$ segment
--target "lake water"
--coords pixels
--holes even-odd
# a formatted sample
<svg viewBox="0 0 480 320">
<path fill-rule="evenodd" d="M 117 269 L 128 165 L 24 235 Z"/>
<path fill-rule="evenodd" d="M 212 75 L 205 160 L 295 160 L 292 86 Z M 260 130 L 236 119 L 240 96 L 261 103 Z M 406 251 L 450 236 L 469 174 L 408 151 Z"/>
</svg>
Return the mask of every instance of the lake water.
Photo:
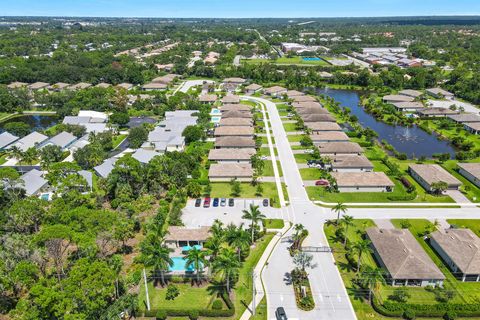
<svg viewBox="0 0 480 320">
<path fill-rule="evenodd" d="M 44 130 L 58 123 L 59 120 L 57 116 L 51 115 L 22 115 L 17 117 L 11 118 L 5 121 L 0 123 L 0 132 L 4 132 L 3 128 L 7 123 L 16 122 L 23 122 L 29 125 L 31 129 L 31 131 L 35 131 Z"/>
<path fill-rule="evenodd" d="M 390 125 L 377 120 L 360 106 L 360 92 L 349 90 L 337 90 L 326 88 L 317 90 L 317 94 L 324 94 L 334 99 L 339 102 L 341 107 L 346 107 L 350 109 L 352 114 L 358 117 L 359 123 L 365 128 L 369 127 L 378 133 L 379 140 L 385 140 L 395 148 L 398 152 L 407 154 L 409 158 L 424 156 L 430 159 L 434 153 L 450 153 L 453 159 L 455 154 L 455 150 L 449 142 L 440 140 L 435 136 L 429 134 L 417 126 L 407 127 L 398 125 L 396 126 Z"/>
</svg>

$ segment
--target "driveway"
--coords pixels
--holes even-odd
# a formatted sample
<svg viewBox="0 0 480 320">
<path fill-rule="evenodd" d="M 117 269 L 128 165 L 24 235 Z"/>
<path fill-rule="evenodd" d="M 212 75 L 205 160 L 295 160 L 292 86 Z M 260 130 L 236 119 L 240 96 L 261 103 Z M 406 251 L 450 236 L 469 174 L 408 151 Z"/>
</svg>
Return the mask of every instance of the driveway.
<svg viewBox="0 0 480 320">
<path fill-rule="evenodd" d="M 446 194 L 452 198 L 456 203 L 461 203 L 459 204 L 466 203 L 471 203 L 471 201 L 462 193 L 458 190 L 446 190 L 445 193 Z"/>
</svg>

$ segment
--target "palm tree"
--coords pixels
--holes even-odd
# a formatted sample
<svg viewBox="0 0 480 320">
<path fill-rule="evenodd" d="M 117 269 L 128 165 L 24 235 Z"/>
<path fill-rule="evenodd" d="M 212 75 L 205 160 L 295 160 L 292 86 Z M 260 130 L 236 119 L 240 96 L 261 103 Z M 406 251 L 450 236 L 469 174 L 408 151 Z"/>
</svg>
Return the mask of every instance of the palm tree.
<svg viewBox="0 0 480 320">
<path fill-rule="evenodd" d="M 368 289 L 369 291 L 369 300 L 371 300 L 371 296 L 372 290 L 373 288 L 376 292 L 378 289 L 380 284 L 385 284 L 386 282 L 385 283 L 384 273 L 382 269 L 370 266 L 366 266 L 362 271 L 361 275 L 360 276 L 360 282 L 362 286 L 363 287 Z"/>
<path fill-rule="evenodd" d="M 225 231 L 223 227 L 223 221 L 222 223 L 219 219 L 215 219 L 213 224 L 210 229 L 210 233 L 215 237 L 216 236 L 222 238 L 224 237 Z"/>
<path fill-rule="evenodd" d="M 363 239 L 354 243 L 352 247 L 352 250 L 357 253 L 358 257 L 357 263 L 357 267 L 356 271 L 358 274 L 360 267 L 361 261 L 361 257 L 363 253 L 368 252 L 373 252 L 373 251 L 370 245 L 371 243 L 369 240 Z"/>
<path fill-rule="evenodd" d="M 220 251 L 220 250 L 223 246 L 224 242 L 224 236 L 213 235 L 207 239 L 204 245 L 204 247 L 208 249 L 211 257 L 211 261 L 213 261 L 216 257 Z"/>
<path fill-rule="evenodd" d="M 197 284 L 201 283 L 200 282 L 200 275 L 203 270 L 204 266 L 206 266 L 208 262 L 206 256 L 207 258 L 207 252 L 194 247 L 193 249 L 189 250 L 185 256 L 186 260 L 186 267 L 188 268 L 191 266 L 193 266 L 196 272 Z"/>
<path fill-rule="evenodd" d="M 10 148 L 10 152 L 11 156 L 17 159 L 18 161 L 21 157 L 23 152 L 22 151 L 18 146 L 14 146 Z"/>
<path fill-rule="evenodd" d="M 348 232 L 348 228 L 354 224 L 354 219 L 352 216 L 344 215 L 341 221 L 341 223 L 343 226 L 345 230 L 345 233 L 343 246 L 345 247 L 346 245 Z"/>
<path fill-rule="evenodd" d="M 230 291 L 230 279 L 233 275 L 237 274 L 239 269 L 241 266 L 240 260 L 236 259 L 236 254 L 233 250 L 228 248 L 224 248 L 215 260 L 213 264 L 213 270 L 221 275 L 226 285 L 227 293 L 231 292 Z"/>
<path fill-rule="evenodd" d="M 233 227 L 232 228 L 230 224 L 227 228 L 226 239 L 228 244 L 236 248 L 238 256 L 238 260 L 241 261 L 241 252 L 244 248 L 248 247 L 251 243 L 249 233 L 244 230 L 243 229 L 243 225 L 239 226 L 238 228 L 233 225 Z"/>
<path fill-rule="evenodd" d="M 293 228 L 294 228 L 294 233 L 292 237 L 293 242 L 292 249 L 298 249 L 300 245 L 300 241 L 303 236 L 305 236 L 305 233 L 309 234 L 308 233 L 308 232 L 302 224 L 295 224 Z"/>
<path fill-rule="evenodd" d="M 250 210 L 244 210 L 242 211 L 243 215 L 242 217 L 243 219 L 247 219 L 251 221 L 251 243 L 253 244 L 255 239 L 254 238 L 254 231 L 256 227 L 258 222 L 266 217 L 259 209 L 259 206 L 257 205 L 250 204 L 249 209 Z"/>
<path fill-rule="evenodd" d="M 32 147 L 21 153 L 20 158 L 21 162 L 28 164 L 32 164 L 36 161 L 38 157 L 38 153 L 36 149 L 33 147 Z"/>
<path fill-rule="evenodd" d="M 342 203 L 338 203 L 332 208 L 332 212 L 333 211 L 337 214 L 337 218 L 336 222 L 337 226 L 338 226 L 340 218 L 340 214 L 346 213 L 347 211 L 348 210 L 346 205 Z"/>
<path fill-rule="evenodd" d="M 165 285 L 164 273 L 169 270 L 167 269 L 173 265 L 173 261 L 170 257 L 170 253 L 174 251 L 163 244 L 163 240 L 157 237 L 150 233 L 145 240 L 141 244 L 141 255 L 140 259 L 146 267 L 149 267 L 153 269 L 155 277 L 154 279 L 155 285 L 157 280 L 155 275 L 160 274 L 161 278 L 162 286 Z"/>
</svg>

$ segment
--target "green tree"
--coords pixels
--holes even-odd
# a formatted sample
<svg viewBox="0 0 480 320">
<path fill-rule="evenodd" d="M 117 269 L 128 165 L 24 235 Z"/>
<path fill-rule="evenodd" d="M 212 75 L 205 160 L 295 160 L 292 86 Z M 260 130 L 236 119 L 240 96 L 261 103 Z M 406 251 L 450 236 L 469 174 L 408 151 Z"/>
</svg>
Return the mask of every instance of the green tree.
<svg viewBox="0 0 480 320">
<path fill-rule="evenodd" d="M 219 254 L 216 258 L 213 263 L 213 270 L 221 276 L 226 286 L 227 293 L 229 293 L 231 288 L 230 283 L 232 278 L 237 275 L 239 270 L 241 266 L 241 262 L 236 258 L 236 253 L 229 248 L 223 248 Z"/>
<path fill-rule="evenodd" d="M 187 126 L 182 133 L 182 135 L 185 139 L 185 144 L 189 144 L 196 141 L 204 140 L 205 138 L 205 132 L 202 127 L 201 127 L 197 125 L 190 125 L 192 126 Z"/>
<path fill-rule="evenodd" d="M 348 209 L 346 205 L 342 203 L 337 203 L 332 209 L 337 215 L 336 223 L 337 227 L 339 225 L 340 215 L 346 213 Z"/>
<path fill-rule="evenodd" d="M 431 189 L 434 194 L 439 195 L 443 193 L 444 191 L 448 189 L 448 185 L 447 183 L 442 181 L 437 181 L 439 182 L 433 182 L 431 185 Z"/>
<path fill-rule="evenodd" d="M 251 227 L 251 241 L 252 245 L 255 242 L 254 235 L 255 230 L 259 221 L 266 218 L 266 216 L 259 210 L 259 206 L 257 205 L 250 204 L 249 208 L 248 210 L 244 210 L 242 211 L 243 215 L 241 218 L 246 219 L 251 221 L 250 229 Z"/>
<path fill-rule="evenodd" d="M 385 284 L 385 282 L 384 273 L 382 269 L 370 266 L 366 266 L 362 271 L 360 275 L 359 281 L 362 286 L 367 289 L 368 289 L 369 299 L 370 300 L 371 300 L 371 296 L 372 290 L 378 291 L 378 289 L 380 284 Z"/>
<path fill-rule="evenodd" d="M 130 147 L 136 149 L 141 147 L 143 143 L 147 140 L 149 132 L 148 131 L 144 126 L 138 126 L 140 127 L 131 128 L 128 136 L 128 140 L 130 144 Z"/>
<path fill-rule="evenodd" d="M 352 216 L 344 215 L 341 220 L 341 224 L 344 228 L 345 230 L 344 242 L 343 244 L 345 248 L 347 240 L 348 234 L 348 229 L 349 227 L 354 225 L 354 219 Z"/>
<path fill-rule="evenodd" d="M 6 123 L 3 127 L 4 130 L 14 135 L 21 137 L 23 137 L 27 135 L 31 132 L 31 128 L 30 127 L 27 123 L 21 122 L 8 122 L 10 123 Z"/>
<path fill-rule="evenodd" d="M 35 163 L 38 159 L 38 152 L 36 148 L 34 147 L 32 147 L 21 153 L 20 162 L 31 165 L 31 164 Z"/>
<path fill-rule="evenodd" d="M 208 264 L 207 256 L 208 252 L 195 247 L 190 250 L 189 250 L 185 256 L 186 262 L 186 267 L 188 268 L 192 266 L 193 266 L 194 269 L 196 273 L 197 282 L 199 285 L 201 281 L 200 277 L 204 267 Z"/>
<path fill-rule="evenodd" d="M 366 239 L 362 239 L 354 243 L 353 242 L 352 251 L 356 253 L 358 257 L 357 262 L 357 266 L 356 270 L 358 274 L 361 264 L 361 259 L 363 254 L 367 252 L 373 252 L 370 241 Z"/>
<path fill-rule="evenodd" d="M 165 285 L 165 281 L 164 274 L 168 271 L 169 267 L 173 266 L 173 261 L 170 256 L 170 253 L 174 251 L 163 244 L 163 238 L 159 238 L 158 236 L 153 234 L 149 234 L 140 246 L 141 253 L 140 260 L 144 265 L 145 267 L 153 269 L 154 279 L 154 284 L 157 285 L 157 278 L 160 274 L 161 283 L 163 287 Z"/>
<path fill-rule="evenodd" d="M 238 180 L 234 179 L 232 179 L 230 183 L 231 187 L 231 195 L 235 197 L 239 197 L 241 194 L 241 184 Z"/>
<path fill-rule="evenodd" d="M 60 162 L 63 158 L 63 153 L 62 148 L 56 145 L 47 145 L 44 147 L 39 151 L 41 160 L 43 166 L 48 169 L 53 163 Z"/>
</svg>

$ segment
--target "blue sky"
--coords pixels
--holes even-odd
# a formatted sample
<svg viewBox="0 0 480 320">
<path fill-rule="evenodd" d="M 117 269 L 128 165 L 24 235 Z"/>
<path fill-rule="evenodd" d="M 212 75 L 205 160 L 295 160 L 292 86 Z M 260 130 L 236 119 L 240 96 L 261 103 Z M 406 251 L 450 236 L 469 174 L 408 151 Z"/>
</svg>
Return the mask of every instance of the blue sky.
<svg viewBox="0 0 480 320">
<path fill-rule="evenodd" d="M 19 16 L 97 16 L 120 17 L 223 17 L 227 18 L 258 17 L 354 17 L 434 15 L 480 15 L 480 0 L 339 0 L 335 1 L 327 0 L 174 0 L 167 1 L 163 0 L 0 0 L 0 15 Z"/>
</svg>

